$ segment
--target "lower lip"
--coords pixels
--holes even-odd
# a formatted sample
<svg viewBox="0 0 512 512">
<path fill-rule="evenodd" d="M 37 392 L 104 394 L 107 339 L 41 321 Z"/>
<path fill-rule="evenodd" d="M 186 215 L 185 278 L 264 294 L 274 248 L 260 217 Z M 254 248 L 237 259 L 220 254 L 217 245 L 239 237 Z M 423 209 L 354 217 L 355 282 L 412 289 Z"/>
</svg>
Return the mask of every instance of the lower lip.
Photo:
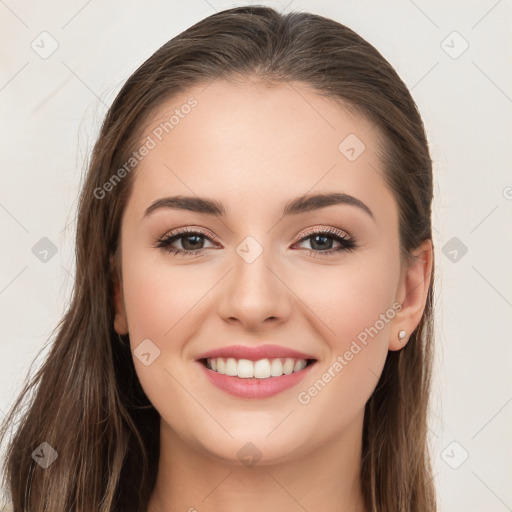
<svg viewBox="0 0 512 512">
<path fill-rule="evenodd" d="M 196 361 L 202 368 L 210 382 L 222 390 L 234 396 L 242 398 L 254 399 L 271 397 L 292 387 L 299 383 L 309 372 L 316 362 L 310 364 L 304 369 L 289 375 L 283 375 L 279 377 L 271 377 L 263 379 L 251 378 L 243 378 L 221 374 L 209 369 L 201 362 Z"/>
</svg>

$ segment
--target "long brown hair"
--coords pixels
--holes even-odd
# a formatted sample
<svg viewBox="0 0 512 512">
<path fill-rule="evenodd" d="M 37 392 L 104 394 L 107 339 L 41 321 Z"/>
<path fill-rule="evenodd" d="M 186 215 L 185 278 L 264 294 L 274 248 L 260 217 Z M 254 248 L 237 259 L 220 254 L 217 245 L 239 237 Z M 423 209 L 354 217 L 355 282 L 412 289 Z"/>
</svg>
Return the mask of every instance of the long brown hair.
<svg viewBox="0 0 512 512">
<path fill-rule="evenodd" d="M 119 337 L 114 330 L 113 280 L 119 276 L 118 253 L 121 217 L 133 182 L 133 173 L 128 173 L 101 199 L 97 191 L 126 163 L 135 148 L 145 121 L 163 102 L 193 86 L 219 79 L 254 77 L 266 84 L 295 80 L 314 87 L 319 94 L 341 101 L 371 120 L 383 141 L 382 158 L 384 177 L 398 204 L 401 255 L 407 260 L 424 239 L 431 239 L 432 165 L 422 120 L 410 93 L 393 68 L 374 47 L 350 29 L 330 19 L 308 13 L 292 12 L 284 16 L 269 7 L 249 6 L 224 10 L 204 19 L 164 44 L 129 77 L 108 111 L 93 150 L 79 200 L 76 241 L 76 277 L 71 304 L 56 329 L 56 335 L 47 358 L 33 377 L 28 378 L 2 425 L 2 443 L 19 415 L 14 434 L 9 439 L 5 458 L 4 483 L 16 512 L 71 511 L 96 512 L 119 511 L 145 511 L 156 480 L 159 445 L 159 416 L 142 389 L 135 372 L 128 337 Z M 431 512 L 437 509 L 427 441 L 427 416 L 431 375 L 433 332 L 433 275 L 432 271 L 426 306 L 420 323 L 402 350 L 389 352 L 380 380 L 365 407 L 361 483 L 369 512 Z M 37 450 L 47 458 L 51 452 L 45 442 L 59 455 L 45 470 L 32 454 Z"/>
</svg>

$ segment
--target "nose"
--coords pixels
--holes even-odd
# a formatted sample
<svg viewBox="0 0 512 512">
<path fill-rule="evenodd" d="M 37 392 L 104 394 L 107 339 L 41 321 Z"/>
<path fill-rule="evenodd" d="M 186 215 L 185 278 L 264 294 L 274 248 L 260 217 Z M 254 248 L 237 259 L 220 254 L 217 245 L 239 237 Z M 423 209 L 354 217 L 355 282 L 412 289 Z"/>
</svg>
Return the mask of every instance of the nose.
<svg viewBox="0 0 512 512">
<path fill-rule="evenodd" d="M 279 271 L 279 266 L 271 258 L 270 251 L 264 251 L 253 261 L 246 259 L 235 252 L 233 259 L 233 268 L 225 278 L 217 313 L 228 323 L 239 323 L 248 331 L 257 331 L 267 325 L 276 326 L 285 322 L 291 314 L 293 295 Z"/>
</svg>

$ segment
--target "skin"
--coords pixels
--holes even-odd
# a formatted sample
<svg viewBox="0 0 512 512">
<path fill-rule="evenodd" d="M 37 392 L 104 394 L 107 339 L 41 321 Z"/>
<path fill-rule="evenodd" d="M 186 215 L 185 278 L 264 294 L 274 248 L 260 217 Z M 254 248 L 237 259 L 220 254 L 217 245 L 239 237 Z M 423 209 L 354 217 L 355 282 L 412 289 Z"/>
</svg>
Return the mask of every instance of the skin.
<svg viewBox="0 0 512 512">
<path fill-rule="evenodd" d="M 165 103 L 146 124 L 144 138 L 192 95 L 199 103 L 141 162 L 136 169 L 134 186 L 122 219 L 121 240 L 122 281 L 117 284 L 115 328 L 119 334 L 129 333 L 132 351 L 148 337 L 161 353 L 148 367 L 134 356 L 135 369 L 146 394 L 161 415 L 161 446 L 157 483 L 148 507 L 149 512 L 171 511 L 230 512 L 271 510 L 341 512 L 364 512 L 359 479 L 364 407 L 378 382 L 388 351 L 402 348 L 421 319 L 427 294 L 432 262 L 432 246 L 428 240 L 416 251 L 417 260 L 403 268 L 399 259 L 398 212 L 396 201 L 382 179 L 382 167 L 377 154 L 379 135 L 369 122 L 298 82 L 269 87 L 248 81 L 242 86 L 222 81 L 195 88 Z M 243 399 L 231 396 L 211 385 L 194 359 L 207 350 L 235 344 L 257 345 L 271 342 L 312 354 L 318 361 L 310 374 L 295 387 L 267 399 Z M 366 327 L 371 326 L 398 301 L 402 308 L 307 405 L 299 403 L 297 394 L 315 384 Z M 280 218 L 286 201 L 307 193 L 343 192 L 361 199 L 372 211 L 375 219 L 352 205 L 334 205 L 316 211 Z M 176 194 L 195 195 L 223 202 L 227 211 L 224 219 L 196 212 L 160 209 L 144 219 L 144 210 L 156 199 Z M 182 227 L 201 227 L 212 239 L 203 238 L 202 255 L 178 257 L 154 246 L 159 238 Z M 335 239 L 325 249 L 314 245 L 314 236 L 303 240 L 307 228 L 338 228 L 358 239 L 355 251 L 314 257 L 307 250 L 320 252 L 341 246 Z M 351 132 L 364 142 L 366 150 L 352 163 L 337 148 Z M 253 263 L 247 263 L 235 250 L 249 234 L 262 246 L 263 252 Z M 255 466 L 247 467 L 236 453 L 250 441 L 262 454 Z M 191 240 L 183 237 L 172 244 L 181 250 Z M 404 342 L 397 339 L 401 329 L 408 333 Z"/>
</svg>

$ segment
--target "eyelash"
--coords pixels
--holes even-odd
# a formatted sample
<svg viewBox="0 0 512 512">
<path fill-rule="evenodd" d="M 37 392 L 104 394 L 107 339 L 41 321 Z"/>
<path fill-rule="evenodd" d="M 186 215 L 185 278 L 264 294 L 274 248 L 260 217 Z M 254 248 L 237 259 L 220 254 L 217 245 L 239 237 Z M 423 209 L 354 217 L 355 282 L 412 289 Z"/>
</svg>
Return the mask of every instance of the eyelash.
<svg viewBox="0 0 512 512">
<path fill-rule="evenodd" d="M 355 238 L 350 236 L 345 232 L 340 230 L 329 228 L 330 229 L 308 231 L 297 243 L 300 243 L 316 235 L 327 235 L 328 238 L 332 238 L 336 241 L 340 242 L 341 246 L 336 249 L 331 249 L 327 251 L 321 251 L 310 249 L 305 249 L 312 257 L 321 257 L 333 255 L 344 251 L 348 252 L 353 251 L 358 247 Z M 182 238 L 186 235 L 199 235 L 213 242 L 210 236 L 197 228 L 192 229 L 184 229 L 172 232 L 156 241 L 155 247 L 160 248 L 169 253 L 181 257 L 197 255 L 206 249 L 190 250 L 178 249 L 170 246 L 173 242 Z"/>
</svg>

